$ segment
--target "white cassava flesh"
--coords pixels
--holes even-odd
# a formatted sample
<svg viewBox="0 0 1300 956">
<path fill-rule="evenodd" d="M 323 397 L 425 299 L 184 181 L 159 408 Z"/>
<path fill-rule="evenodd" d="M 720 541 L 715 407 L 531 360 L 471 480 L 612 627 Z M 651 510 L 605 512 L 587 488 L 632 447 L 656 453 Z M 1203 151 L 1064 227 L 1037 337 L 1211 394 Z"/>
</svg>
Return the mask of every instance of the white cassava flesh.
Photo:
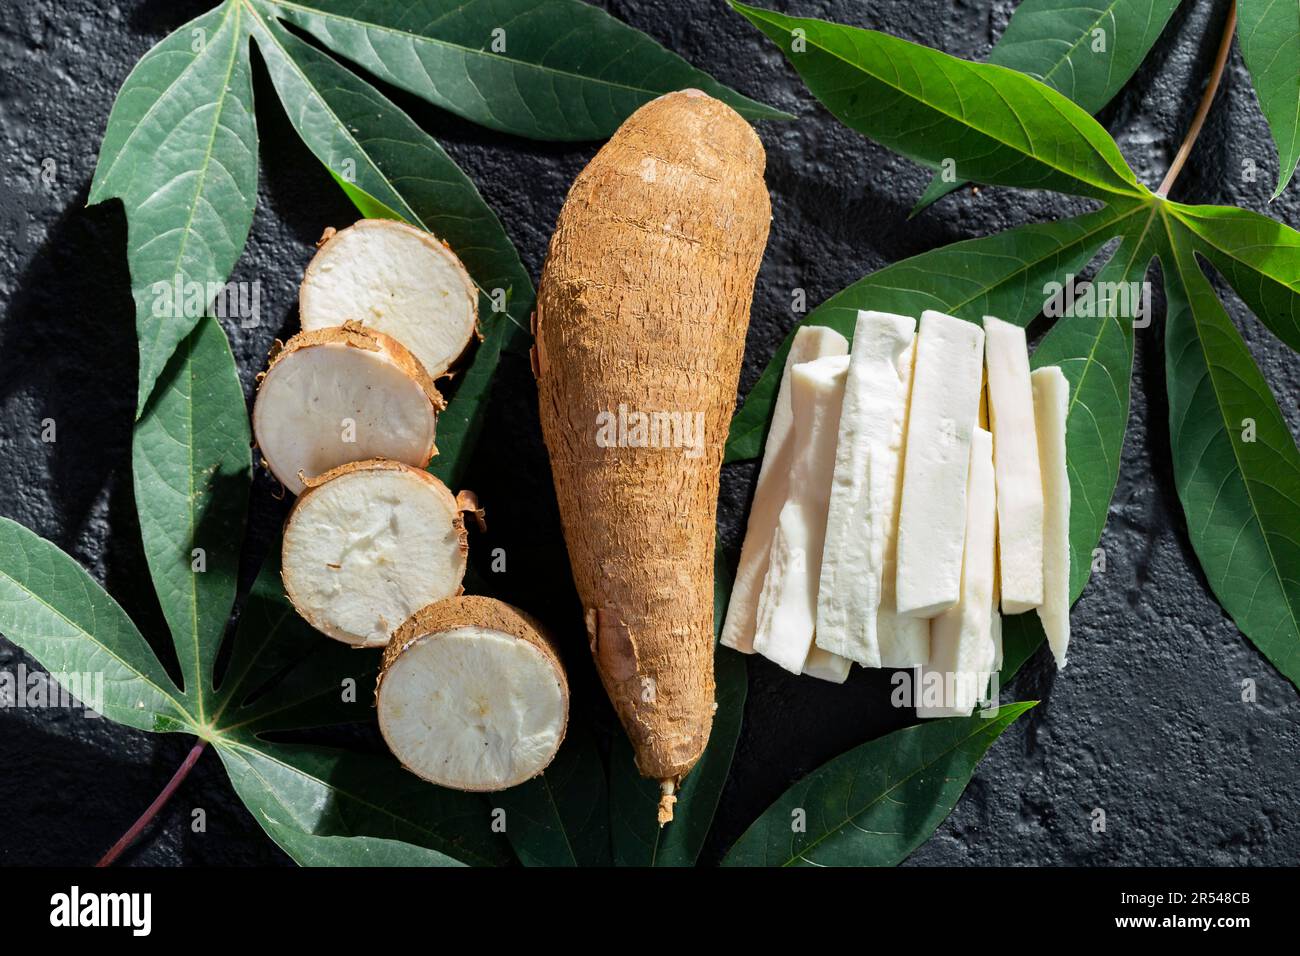
<svg viewBox="0 0 1300 956">
<path fill-rule="evenodd" d="M 972 436 L 968 474 L 967 517 L 959 603 L 931 620 L 931 661 L 920 670 L 918 717 L 969 716 L 983 693 L 997 656 L 993 626 L 993 590 L 994 586 L 996 499 L 991 433 L 977 427 Z"/>
<path fill-rule="evenodd" d="M 853 662 L 846 658 L 826 651 L 814 645 L 810 649 L 801 674 L 841 685 L 847 678 Z"/>
<path fill-rule="evenodd" d="M 791 373 L 791 392 L 794 423 L 794 445 L 789 482 L 790 494 L 781 511 L 771 551 L 770 563 L 759 598 L 754 648 L 759 653 L 793 673 L 801 674 L 813 643 L 816 615 L 817 594 L 833 473 L 840 412 L 849 358 L 845 356 L 830 356 L 794 366 Z"/>
<path fill-rule="evenodd" d="M 305 331 L 337 326 L 353 321 L 393 337 L 414 354 L 431 377 L 441 376 L 463 353 L 473 335 L 477 317 L 477 289 L 458 257 L 435 236 L 404 223 L 369 218 L 337 232 L 328 232 L 307 269 L 300 291 L 301 326 Z"/>
<path fill-rule="evenodd" d="M 440 481 L 422 470 L 385 459 L 346 464 L 321 476 L 295 504 L 286 524 L 282 545 L 282 576 L 287 596 L 308 623 L 329 636 L 353 646 L 385 646 L 395 628 L 420 607 L 458 594 L 466 567 L 467 537 L 461 512 L 474 506 L 463 507 Z"/>
<path fill-rule="evenodd" d="M 484 597 L 461 596 L 420 609 L 396 630 L 385 651 L 376 697 L 380 730 L 391 752 L 408 770 L 437 785 L 468 791 L 494 791 L 512 787 L 538 775 L 548 766 L 566 735 L 569 693 L 566 676 L 554 647 L 534 619 L 505 603 Z"/>
<path fill-rule="evenodd" d="M 892 574 L 886 574 L 886 563 L 892 563 L 901 474 L 901 461 L 914 356 L 915 319 L 888 313 L 859 310 L 843 399 L 818 596 L 816 646 L 869 667 L 914 666 L 928 659 L 928 626 L 923 619 L 898 619 L 893 600 Z M 882 661 L 881 631 L 887 636 L 889 661 Z M 890 584 L 890 601 L 884 600 L 886 582 Z"/>
<path fill-rule="evenodd" d="M 1025 329 L 987 315 L 984 322 L 988 393 L 988 411 L 994 445 L 994 465 L 998 492 L 997 501 L 998 527 L 997 531 L 1002 612 L 1008 614 L 1022 613 L 1040 605 L 1043 600 L 1043 532 L 1044 502 Z"/>
<path fill-rule="evenodd" d="M 299 333 L 272 354 L 270 364 L 260 383 L 252 417 L 256 441 L 265 464 L 290 493 L 301 494 L 309 481 L 344 463 L 373 458 L 388 458 L 423 468 L 437 451 L 434 442 L 437 415 L 444 403 L 422 366 L 407 350 L 387 335 L 352 325 Z"/>
<path fill-rule="evenodd" d="M 977 325 L 934 311 L 925 311 L 921 317 L 904 459 L 904 480 L 899 520 L 896 587 L 898 613 L 914 617 L 932 617 L 956 604 L 959 599 L 966 518 L 967 477 L 970 463 L 971 436 L 977 426 L 983 370 L 984 333 Z"/>
<path fill-rule="evenodd" d="M 775 402 L 736 574 L 720 639 L 722 644 L 745 653 L 752 653 L 759 595 L 769 566 L 772 544 L 781 510 L 789 494 L 790 466 L 793 453 L 793 418 L 790 381 L 791 371 L 795 365 L 826 356 L 848 354 L 848 340 L 832 329 L 815 325 L 798 328 L 788 354 Z"/>
<path fill-rule="evenodd" d="M 1066 429 L 1069 399 L 1069 384 L 1059 368 L 1052 366 L 1036 369 L 1032 374 L 1033 403 L 1037 430 L 1045 506 L 1044 521 L 1044 599 L 1038 613 L 1058 667 L 1065 667 L 1069 639 L 1070 575 L 1069 519 L 1071 498 L 1066 459 Z"/>
</svg>

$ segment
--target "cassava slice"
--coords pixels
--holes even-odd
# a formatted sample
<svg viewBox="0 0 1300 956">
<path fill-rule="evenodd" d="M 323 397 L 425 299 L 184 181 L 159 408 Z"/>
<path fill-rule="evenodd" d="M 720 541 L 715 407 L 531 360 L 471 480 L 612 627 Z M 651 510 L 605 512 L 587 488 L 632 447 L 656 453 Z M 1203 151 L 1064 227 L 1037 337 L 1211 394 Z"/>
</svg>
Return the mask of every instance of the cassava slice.
<svg viewBox="0 0 1300 956">
<path fill-rule="evenodd" d="M 432 377 L 441 376 L 465 350 L 476 328 L 478 295 L 474 284 L 458 257 L 435 236 L 407 224 L 389 220 L 365 219 L 337 232 L 329 232 L 307 268 L 299 293 L 302 329 L 315 330 L 354 321 L 393 337 L 413 353 Z"/>
<path fill-rule="evenodd" d="M 478 509 L 475 500 L 464 492 L 459 500 L 436 478 L 422 470 L 398 462 L 377 459 L 346 464 L 323 475 L 297 501 L 287 520 L 282 543 L 282 576 L 287 596 L 306 621 L 330 637 L 356 646 L 385 646 L 394 630 L 419 607 L 458 594 L 466 567 L 467 537 L 461 511 Z"/>
<path fill-rule="evenodd" d="M 635 111 L 578 176 L 559 216 L 539 285 L 534 366 L 538 378 L 540 414 L 575 581 L 598 671 L 633 745 L 639 771 L 661 784 L 660 822 L 670 819 L 675 787 L 699 759 L 709 737 L 715 705 L 713 671 L 713 569 L 718 477 L 736 390 L 754 284 L 768 233 L 771 206 L 763 179 L 764 150 L 752 128 L 730 108 L 695 89 L 661 96 Z M 647 442 L 631 432 L 614 442 L 598 440 L 600 424 L 621 409 L 702 428 L 703 440 L 687 448 L 673 442 Z"/>
<path fill-rule="evenodd" d="M 352 323 L 344 326 L 299 333 L 273 353 L 268 369 L 261 379 L 253 412 L 254 434 L 263 459 L 276 478 L 293 494 L 301 494 L 307 482 L 344 463 L 374 458 L 388 458 L 423 468 L 437 451 L 434 442 L 437 414 L 444 402 L 421 364 L 402 345 L 385 335 Z"/>
<path fill-rule="evenodd" d="M 555 648 L 536 621 L 510 605 L 487 597 L 459 596 L 419 609 L 401 625 L 386 647 L 376 697 L 380 729 L 390 750 L 408 770 L 437 785 L 468 791 L 493 791 L 512 787 L 541 773 L 552 760 L 566 732 L 569 694 L 567 680 Z"/>
</svg>

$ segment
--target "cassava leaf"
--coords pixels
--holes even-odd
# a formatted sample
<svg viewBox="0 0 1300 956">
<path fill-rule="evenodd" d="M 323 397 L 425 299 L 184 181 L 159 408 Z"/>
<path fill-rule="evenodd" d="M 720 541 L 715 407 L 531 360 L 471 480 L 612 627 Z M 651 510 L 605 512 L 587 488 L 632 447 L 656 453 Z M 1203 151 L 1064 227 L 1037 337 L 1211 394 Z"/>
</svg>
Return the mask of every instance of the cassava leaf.
<svg viewBox="0 0 1300 956">
<path fill-rule="evenodd" d="M 766 810 L 727 853 L 724 866 L 888 866 L 897 864 L 928 838 L 951 810 L 970 779 L 979 760 L 1005 728 L 1037 702 L 1007 704 L 991 714 L 928 721 L 865 743 L 830 761 L 800 781 Z"/>
<path fill-rule="evenodd" d="M 1136 222 L 1140 225 L 1150 208 L 1143 203 L 1109 205 L 1095 212 L 1059 222 L 1021 226 L 989 237 L 958 242 L 896 263 L 867 276 L 828 299 L 799 323 L 830 326 L 852 340 L 857 309 L 875 309 L 919 316 L 924 309 L 934 309 L 977 321 L 987 313 L 1024 326 L 1044 309 L 1046 284 L 1080 272 L 1106 242 Z M 728 462 L 758 457 L 761 451 L 785 360 L 795 330 L 791 331 L 749 394 L 732 423 L 725 456 Z"/>
<path fill-rule="evenodd" d="M 213 687 L 212 668 L 235 598 L 251 474 L 250 437 L 243 394 L 233 356 L 220 324 L 211 317 L 201 319 L 171 358 L 134 429 L 132 454 L 135 501 L 146 555 L 156 591 L 171 631 L 189 697 L 200 725 L 205 722 L 205 702 Z"/>
<path fill-rule="evenodd" d="M 505 831 L 516 854 L 525 866 L 607 866 L 610 860 L 608 797 L 603 763 L 594 738 L 585 728 L 571 726 L 560 750 L 551 764 L 541 775 L 519 786 L 488 796 L 488 803 L 505 811 Z"/>
<path fill-rule="evenodd" d="M 1063 94 L 1092 115 L 1101 110 L 1130 79 L 1164 29 L 1180 0 L 1022 0 L 988 57 L 989 62 L 1025 73 Z M 960 181 L 946 182 L 936 174 L 912 214 L 964 184 Z"/>
<path fill-rule="evenodd" d="M 94 691 L 102 674 L 102 701 L 82 700 L 107 718 L 139 729 L 161 732 L 193 730 L 180 693 L 126 613 L 73 559 L 52 544 L 10 519 L 0 517 L 0 633 L 30 654 L 69 690 L 76 690 L 69 675 L 86 675 Z"/>
<path fill-rule="evenodd" d="M 205 305 L 230 274 L 247 238 L 256 201 L 257 143 L 248 50 L 247 10 L 240 0 L 231 0 L 182 26 L 150 50 L 127 77 L 111 112 L 89 196 L 91 205 L 117 196 L 124 204 L 128 227 L 128 255 L 139 342 L 138 410 L 142 407 L 175 348 L 187 337 L 202 313 L 187 305 L 194 288 Z M 167 291 L 180 288 L 182 303 Z"/>
<path fill-rule="evenodd" d="M 489 807 L 481 796 L 433 787 L 401 768 L 392 758 L 309 745 L 273 743 L 249 734 L 227 733 L 214 741 L 238 795 L 260 821 L 270 819 L 317 837 L 366 837 L 393 840 L 436 851 L 471 865 L 509 865 L 513 860 L 503 835 L 492 833 Z"/>
<path fill-rule="evenodd" d="M 1193 249 L 1211 262 L 1265 326 L 1293 349 L 1300 350 L 1300 233 L 1274 220 L 1251 211 L 1233 207 L 1168 204 L 1169 212 L 1194 235 Z"/>
<path fill-rule="evenodd" d="M 1091 572 L 1092 554 L 1101 537 L 1118 477 L 1128 415 L 1133 352 L 1133 329 L 1142 300 L 1142 285 L 1156 249 L 1155 237 L 1160 230 L 1154 206 L 1129 222 L 1130 227 L 1117 251 L 1095 276 L 1091 305 L 1059 318 L 1031 354 L 1032 367 L 1059 366 L 1070 385 L 1066 432 L 1067 464 L 1071 489 L 1070 541 L 1071 573 L 1070 596 L 1073 602 L 1082 592 Z M 1150 322 L 1149 312 L 1140 321 Z"/>
<path fill-rule="evenodd" d="M 1250 72 L 1255 92 L 1274 139 L 1279 157 L 1279 173 L 1274 199 L 1285 189 L 1300 159 L 1300 26 L 1300 5 L 1292 0 L 1237 0 L 1238 20 L 1237 34 L 1243 57 Z"/>
<path fill-rule="evenodd" d="M 1300 453 L 1268 386 L 1195 258 L 1194 238 L 1170 218 L 1166 220 L 1168 247 L 1165 266 L 1167 300 L 1166 352 L 1171 444 L 1177 490 L 1186 515 L 1189 536 L 1212 590 L 1240 629 L 1290 681 L 1300 682 Z"/>
<path fill-rule="evenodd" d="M 725 87 L 639 31 L 580 0 L 465 0 L 452 6 L 437 0 L 415 0 L 397 6 L 386 0 L 259 0 L 260 8 L 309 32 L 327 47 L 384 80 L 488 128 L 544 140 L 582 140 L 608 137 L 638 106 L 666 92 L 694 86 L 722 100 L 750 119 L 781 119 L 790 117 Z"/>
<path fill-rule="evenodd" d="M 322 637 L 298 615 L 285 596 L 280 575 L 280 550 L 277 542 L 265 559 L 241 610 L 230 657 L 214 697 L 212 719 L 215 726 L 223 726 L 221 718 L 224 713 L 244 707 L 256 692 L 322 645 Z"/>
<path fill-rule="evenodd" d="M 301 866 L 390 867 L 456 867 L 466 865 L 436 851 L 395 840 L 359 836 L 321 836 L 301 830 L 294 826 L 280 822 L 260 809 L 254 814 L 258 821 L 277 844 Z"/>
<path fill-rule="evenodd" d="M 886 34 L 817 20 L 791 17 L 728 1 L 781 48 L 815 96 L 846 125 L 911 159 L 937 170 L 945 160 L 952 160 L 959 175 L 986 183 L 1044 189 L 1105 199 L 1146 196 L 1111 137 L 1087 112 L 1059 93 L 1021 73 L 995 65 L 969 62 Z"/>
<path fill-rule="evenodd" d="M 719 646 L 715 651 L 714 665 L 717 707 L 707 747 L 697 764 L 684 779 L 674 810 L 674 821 L 663 828 L 657 824 L 658 784 L 642 777 L 636 770 L 631 744 L 621 736 L 611 759 L 611 813 L 615 863 L 626 866 L 694 867 L 709 831 L 727 779 L 739 736 L 747 692 L 747 656 Z M 719 540 L 715 547 L 715 632 L 720 631 L 730 597 L 734 574 Z"/>
<path fill-rule="evenodd" d="M 465 463 L 460 453 L 475 440 L 485 408 L 485 400 L 501 349 L 525 338 L 534 297 L 531 282 L 502 226 L 469 179 L 439 145 L 376 89 L 286 30 L 273 19 L 257 19 L 253 31 L 277 91 L 296 130 L 317 158 L 348 186 L 354 201 L 376 202 L 407 221 L 437 235 L 453 248 L 480 289 L 480 321 L 485 337 L 461 381 L 447 411 L 439 417 L 438 440 L 439 455 L 433 470 L 454 488 Z"/>
</svg>

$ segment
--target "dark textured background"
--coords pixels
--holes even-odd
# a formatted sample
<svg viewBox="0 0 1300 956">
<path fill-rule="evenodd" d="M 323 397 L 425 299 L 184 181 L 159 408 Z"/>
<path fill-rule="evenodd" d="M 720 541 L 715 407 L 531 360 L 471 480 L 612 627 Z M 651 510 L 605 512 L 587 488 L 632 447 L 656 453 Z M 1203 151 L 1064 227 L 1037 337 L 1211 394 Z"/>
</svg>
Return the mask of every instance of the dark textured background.
<svg viewBox="0 0 1300 956">
<path fill-rule="evenodd" d="M 1136 382 L 1122 472 L 1103 543 L 1110 563 L 1075 606 L 1071 667 L 1058 676 L 1042 653 L 1027 666 L 1013 690 L 1045 701 L 996 743 L 954 813 L 910 861 L 929 864 L 1291 864 L 1300 859 L 1300 697 L 1240 635 L 1214 602 L 1188 543 L 1170 466 L 1160 322 L 1137 335 Z M 166 632 L 148 583 L 132 501 L 128 448 L 135 384 L 135 343 L 121 208 L 84 208 L 97 149 L 115 91 L 141 53 L 209 4 L 168 0 L 141 2 L 5 0 L 0 28 L 0 132 L 4 158 L 0 213 L 0 513 L 23 522 L 82 560 L 154 638 Z M 741 393 L 750 386 L 790 325 L 791 289 L 804 288 L 812 305 L 884 264 L 960 239 L 1079 210 L 1081 204 L 1047 194 L 963 190 L 909 223 L 905 216 L 928 175 L 842 127 L 816 105 L 776 50 L 718 0 L 614 0 L 603 5 L 730 85 L 800 115 L 798 123 L 763 125 L 775 221 L 755 300 Z M 66 711 L 0 710 L 0 863 L 81 863 L 95 860 L 157 793 L 189 748 L 181 737 L 148 735 Z M 558 526 L 526 362 L 506 358 L 492 405 L 490 430 L 466 484 L 480 492 L 493 521 L 486 545 L 507 547 L 509 574 L 495 576 L 496 589 L 566 633 L 569 666 L 586 707 L 607 721 L 583 647 L 566 568 L 556 557 Z M 787 784 L 843 750 L 904 722 L 887 704 L 887 674 L 857 670 L 842 688 L 795 677 L 755 658 L 742 739 L 706 857 L 714 860 Z M 292 333 L 296 284 L 321 229 L 356 217 L 328 176 L 297 141 L 259 68 L 256 90 L 262 157 L 258 214 L 234 279 L 262 281 L 264 321 L 257 329 L 228 328 L 248 391 L 273 337 Z M 393 94 L 464 166 L 500 216 L 534 278 L 567 186 L 598 144 L 545 145 L 487 133 L 402 95 Z M 1174 153 L 1199 96 L 1228 4 L 1187 1 L 1130 86 L 1102 115 L 1142 180 L 1154 187 Z M 1268 207 L 1277 159 L 1235 49 L 1218 100 L 1174 196 L 1185 200 L 1236 203 L 1300 226 L 1300 184 Z M 210 753 L 126 861 L 135 864 L 279 863 L 286 860 L 235 799 Z M 1011 0 L 877 2 L 797 0 L 782 9 L 885 30 L 962 56 L 983 58 L 1015 7 Z M 1300 374 L 1295 357 L 1233 304 L 1233 312 L 1295 429 Z M 720 518 L 726 541 L 738 547 L 755 468 L 748 464 L 725 470 Z M 255 568 L 284 510 L 265 476 L 258 476 L 246 564 Z M 0 639 L 0 669 L 32 661 Z M 1091 833 L 1089 812 L 1100 806 L 1108 816 L 1105 834 Z M 57 420 L 58 442 L 39 441 L 43 418 Z M 207 811 L 207 833 L 189 832 L 194 807 Z M 1241 681 L 1257 681 L 1258 703 L 1241 703 Z M 1241 182 L 1246 158 L 1261 166 L 1258 183 Z M 52 184 L 39 177 L 46 159 L 56 163 Z M 165 641 L 153 640 L 165 662 L 174 661 Z"/>
</svg>

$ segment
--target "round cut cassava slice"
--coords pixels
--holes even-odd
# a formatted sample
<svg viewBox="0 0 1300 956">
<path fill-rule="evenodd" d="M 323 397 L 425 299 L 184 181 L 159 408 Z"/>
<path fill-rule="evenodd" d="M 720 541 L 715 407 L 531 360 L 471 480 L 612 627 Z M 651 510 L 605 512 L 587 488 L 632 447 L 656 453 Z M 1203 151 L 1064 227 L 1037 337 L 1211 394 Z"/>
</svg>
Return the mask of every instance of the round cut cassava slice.
<svg viewBox="0 0 1300 956">
<path fill-rule="evenodd" d="M 287 520 L 282 543 L 282 578 L 288 598 L 305 620 L 326 635 L 354 646 L 384 647 L 395 629 L 418 608 L 458 594 L 466 568 L 467 538 L 459 502 L 439 480 L 424 471 L 394 461 L 372 460 L 346 464 L 323 475 L 298 499 Z"/>
<path fill-rule="evenodd" d="M 388 458 L 423 468 L 437 451 L 434 442 L 437 413 L 445 404 L 423 367 L 404 347 L 390 337 L 353 323 L 339 327 L 299 333 L 275 352 L 261 380 L 253 413 L 254 436 L 267 467 L 290 492 L 300 495 L 309 481 L 342 464 L 372 458 Z"/>
<path fill-rule="evenodd" d="M 299 293 L 302 329 L 313 330 L 355 321 L 391 336 L 408 348 L 434 378 L 441 376 L 465 350 L 474 332 L 477 316 L 477 289 L 457 256 L 433 235 L 404 223 L 369 218 L 326 237 L 308 267 Z"/>
<path fill-rule="evenodd" d="M 377 691 L 379 726 L 389 748 L 405 767 L 434 784 L 469 791 L 493 791 L 512 787 L 541 773 L 550 764 L 566 732 L 569 694 L 567 680 L 554 646 L 536 621 L 514 607 L 490 598 L 463 595 L 420 609 L 399 628 L 386 648 Z"/>
</svg>

